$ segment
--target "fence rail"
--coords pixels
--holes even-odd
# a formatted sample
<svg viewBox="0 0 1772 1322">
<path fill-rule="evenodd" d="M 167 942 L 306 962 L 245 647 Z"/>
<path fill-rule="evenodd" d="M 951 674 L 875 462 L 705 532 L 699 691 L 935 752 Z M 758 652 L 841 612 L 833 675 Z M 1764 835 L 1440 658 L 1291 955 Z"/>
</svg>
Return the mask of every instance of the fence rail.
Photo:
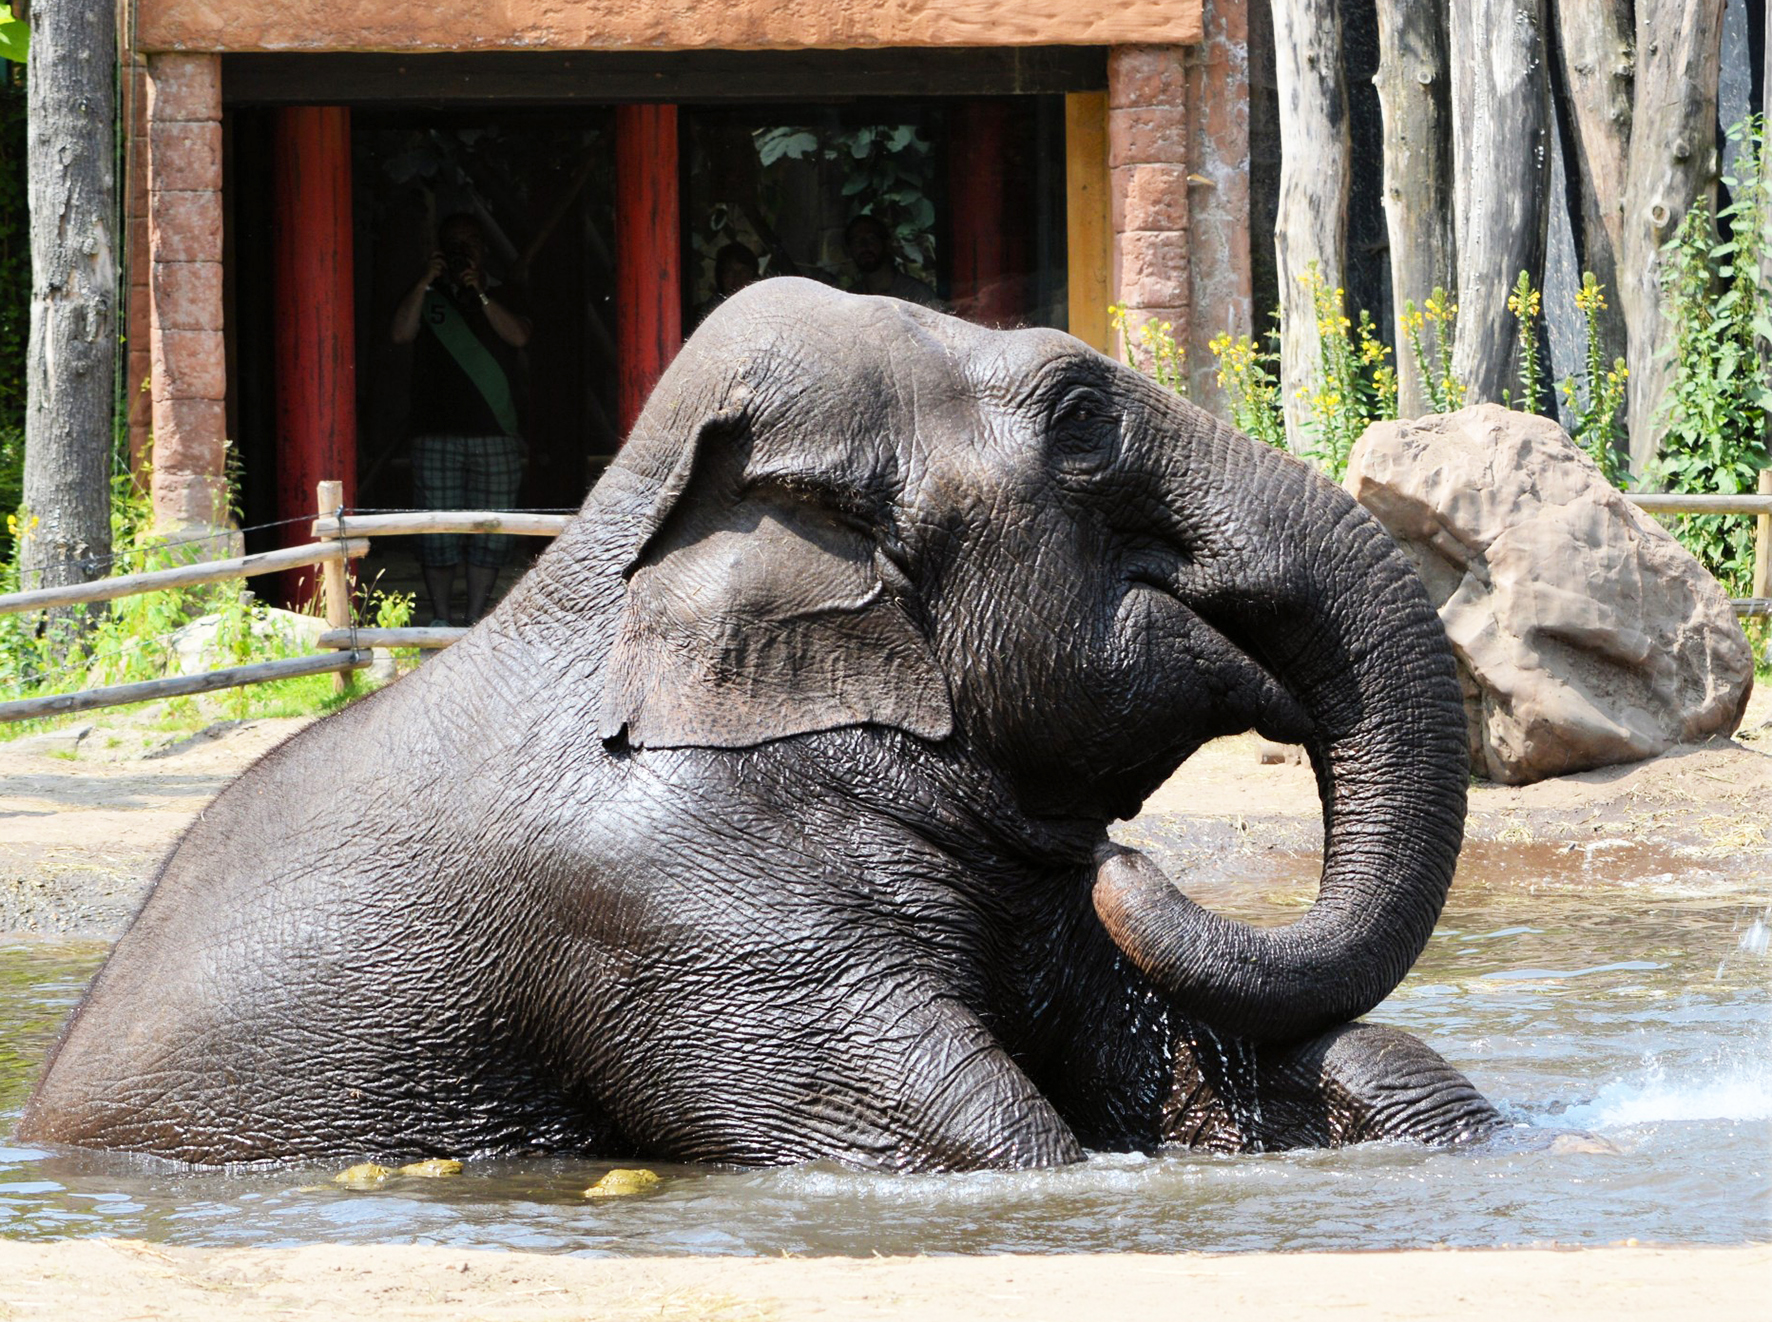
<svg viewBox="0 0 1772 1322">
<path fill-rule="evenodd" d="M 342 483 L 327 480 L 318 485 L 318 516 L 310 527 L 314 542 L 305 546 L 0 596 L 0 614 L 101 602 L 144 592 L 261 575 L 312 565 L 323 566 L 323 602 L 329 627 L 315 640 L 322 653 L 206 672 L 0 703 L 0 721 L 25 720 L 315 674 L 345 675 L 370 664 L 373 648 L 445 649 L 468 631 L 460 628 L 379 628 L 351 626 L 345 565 L 367 554 L 370 537 L 433 534 L 495 534 L 554 537 L 564 531 L 573 515 L 484 510 L 351 514 L 342 507 Z M 1757 515 L 1753 596 L 1731 602 L 1738 617 L 1772 617 L 1772 470 L 1760 474 L 1758 495 L 1696 495 L 1669 493 L 1627 493 L 1630 500 L 1649 514 Z"/>
</svg>

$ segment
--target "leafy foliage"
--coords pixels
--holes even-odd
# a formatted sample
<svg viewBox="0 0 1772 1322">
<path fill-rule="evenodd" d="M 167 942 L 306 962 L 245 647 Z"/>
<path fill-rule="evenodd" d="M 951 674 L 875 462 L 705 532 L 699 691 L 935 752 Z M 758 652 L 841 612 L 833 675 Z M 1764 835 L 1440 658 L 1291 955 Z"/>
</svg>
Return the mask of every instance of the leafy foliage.
<svg viewBox="0 0 1772 1322">
<path fill-rule="evenodd" d="M 1276 348 L 1263 352 L 1253 338 L 1224 332 L 1210 341 L 1208 346 L 1218 365 L 1216 383 L 1230 401 L 1232 423 L 1250 436 L 1279 448 L 1284 448 L 1285 440 L 1279 381 L 1279 354 Z M 1269 337 L 1277 343 L 1277 328 Z"/>
<path fill-rule="evenodd" d="M 1430 412 L 1438 414 L 1462 409 L 1468 388 L 1456 379 L 1451 366 L 1458 306 L 1444 288 L 1436 286 L 1419 309 L 1412 300 L 1405 300 L 1401 320 L 1405 341 L 1423 385 Z"/>
<path fill-rule="evenodd" d="M 1542 302 L 1541 291 L 1533 288 L 1529 272 L 1522 269 L 1506 301 L 1507 308 L 1516 317 L 1520 393 L 1517 400 L 1507 399 L 1508 405 L 1521 411 L 1538 413 L 1544 394 L 1544 375 L 1540 358 L 1538 334 Z"/>
<path fill-rule="evenodd" d="M 1604 292 L 1592 272 L 1584 272 L 1582 286 L 1573 298 L 1584 319 L 1586 348 L 1581 376 L 1566 378 L 1560 386 L 1573 414 L 1572 437 L 1595 462 L 1609 482 L 1622 488 L 1628 481 L 1628 434 L 1623 420 L 1629 370 L 1623 357 L 1615 357 L 1610 367 L 1606 367 L 1599 314 L 1606 308 Z"/>
<path fill-rule="evenodd" d="M 1754 491 L 1759 471 L 1772 465 L 1766 434 L 1772 414 L 1772 384 L 1757 351 L 1755 335 L 1772 341 L 1772 313 L 1761 286 L 1761 273 L 1772 254 L 1764 250 L 1764 218 L 1772 200 L 1772 184 L 1762 169 L 1765 117 L 1755 115 L 1732 128 L 1729 135 L 1743 143 L 1741 176 L 1724 178 L 1733 196 L 1716 217 L 1727 236 L 1720 235 L 1705 198 L 1692 205 L 1664 252 L 1663 288 L 1672 332 L 1673 377 L 1664 403 L 1659 454 L 1646 480 L 1669 491 L 1730 494 Z M 1675 533 L 1733 596 L 1746 596 L 1751 588 L 1754 522 L 1746 517 L 1681 516 Z"/>
<path fill-rule="evenodd" d="M 1111 327 L 1122 335 L 1128 365 L 1151 376 L 1158 384 L 1185 397 L 1189 392 L 1186 365 L 1186 347 L 1174 339 L 1172 322 L 1149 320 L 1135 330 L 1129 326 L 1126 306 L 1112 303 L 1108 309 Z M 1139 362 L 1141 352 L 1144 362 Z"/>
<path fill-rule="evenodd" d="M 887 226 L 899 268 L 933 286 L 935 279 L 935 207 L 930 195 L 934 182 L 935 160 L 931 142 L 918 124 L 870 124 L 823 131 L 804 126 L 780 126 L 757 130 L 753 136 L 759 162 L 766 169 L 784 160 L 822 159 L 843 174 L 839 195 L 853 201 L 851 212 L 871 214 Z"/>
<path fill-rule="evenodd" d="M 10 4 L 0 4 L 0 59 L 23 65 L 27 60 L 31 35 L 29 25 L 15 16 Z"/>
<path fill-rule="evenodd" d="M 1357 325 L 1345 314 L 1343 287 L 1329 287 L 1314 261 L 1299 278 L 1311 293 L 1318 328 L 1319 360 L 1315 378 L 1296 392 L 1307 408 L 1304 454 L 1338 482 L 1344 474 L 1352 447 L 1371 422 L 1396 418 L 1397 382 L 1394 367 L 1385 361 L 1393 351 L 1379 340 L 1369 314 L 1362 309 Z"/>
</svg>

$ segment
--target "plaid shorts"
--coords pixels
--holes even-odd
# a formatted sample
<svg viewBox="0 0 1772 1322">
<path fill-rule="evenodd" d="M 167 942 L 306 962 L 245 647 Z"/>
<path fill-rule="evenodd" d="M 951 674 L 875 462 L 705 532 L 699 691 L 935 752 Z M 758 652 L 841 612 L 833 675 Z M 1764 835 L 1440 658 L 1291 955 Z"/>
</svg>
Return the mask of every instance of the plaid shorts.
<svg viewBox="0 0 1772 1322">
<path fill-rule="evenodd" d="M 520 437 L 501 435 L 480 436 L 428 435 L 414 439 L 413 470 L 416 505 L 433 510 L 478 509 L 508 509 L 516 504 L 524 465 L 525 447 Z M 460 563 L 465 539 L 467 564 L 494 569 L 503 565 L 514 539 L 507 535 L 425 534 L 417 538 L 420 564 L 435 567 Z"/>
</svg>

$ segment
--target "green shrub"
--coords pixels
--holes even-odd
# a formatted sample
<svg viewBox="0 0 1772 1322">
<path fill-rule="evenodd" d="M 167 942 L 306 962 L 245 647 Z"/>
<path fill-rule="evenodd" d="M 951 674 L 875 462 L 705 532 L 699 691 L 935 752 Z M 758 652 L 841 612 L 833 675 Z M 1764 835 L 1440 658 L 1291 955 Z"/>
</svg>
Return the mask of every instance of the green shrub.
<svg viewBox="0 0 1772 1322">
<path fill-rule="evenodd" d="M 1731 129 L 1730 137 L 1741 142 L 1742 176 L 1725 178 L 1733 197 L 1716 218 L 1728 227 L 1729 238 L 1721 238 L 1704 197 L 1690 208 L 1664 252 L 1663 286 L 1666 313 L 1672 326 L 1672 376 L 1660 419 L 1664 427 L 1657 458 L 1645 476 L 1646 484 L 1675 492 L 1734 494 L 1754 491 L 1759 471 L 1772 465 L 1767 443 L 1768 418 L 1772 416 L 1772 387 L 1754 341 L 1756 334 L 1772 340 L 1772 312 L 1761 289 L 1760 272 L 1772 254 L 1763 250 L 1763 219 L 1772 200 L 1772 184 L 1760 170 L 1765 117 L 1754 115 Z M 1749 595 L 1753 559 L 1754 525 L 1749 517 L 1679 516 L 1673 525 L 1677 536 L 1734 597 Z"/>
</svg>

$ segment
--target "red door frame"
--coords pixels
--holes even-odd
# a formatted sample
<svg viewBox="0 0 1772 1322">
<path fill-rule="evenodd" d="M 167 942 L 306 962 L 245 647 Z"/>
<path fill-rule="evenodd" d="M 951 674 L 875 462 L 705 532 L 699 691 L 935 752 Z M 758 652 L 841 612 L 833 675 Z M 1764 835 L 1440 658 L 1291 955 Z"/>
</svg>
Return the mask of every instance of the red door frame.
<svg viewBox="0 0 1772 1322">
<path fill-rule="evenodd" d="M 355 502 L 356 438 L 354 283 L 349 109 L 341 106 L 297 106 L 277 110 L 274 131 L 274 269 L 277 507 L 280 520 L 314 515 L 317 482 L 327 479 L 343 480 L 346 504 Z M 304 570 L 285 575 L 284 596 L 292 601 L 306 596 L 317 571 Z M 294 544 L 306 540 L 306 529 L 298 523 L 286 526 L 281 541 Z"/>
<path fill-rule="evenodd" d="M 657 381 L 682 344 L 682 277 L 677 106 L 670 104 L 630 104 L 615 107 L 616 184 L 615 207 L 616 309 L 619 426 L 625 439 Z"/>
</svg>

